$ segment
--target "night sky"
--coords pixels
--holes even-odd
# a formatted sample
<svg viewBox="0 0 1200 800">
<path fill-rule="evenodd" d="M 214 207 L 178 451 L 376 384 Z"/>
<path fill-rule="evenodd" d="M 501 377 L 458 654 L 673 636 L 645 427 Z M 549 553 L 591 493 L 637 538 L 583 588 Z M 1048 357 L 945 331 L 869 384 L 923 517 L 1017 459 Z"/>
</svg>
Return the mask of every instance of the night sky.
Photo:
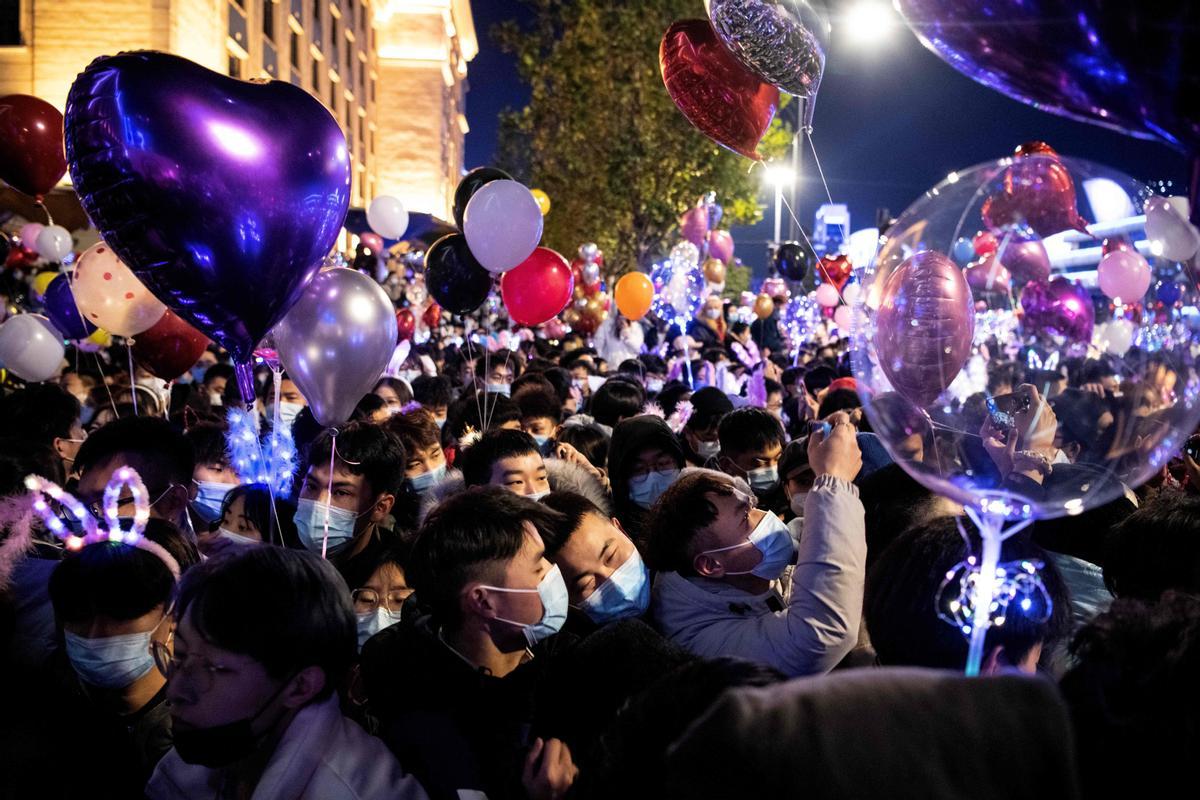
<svg viewBox="0 0 1200 800">
<path fill-rule="evenodd" d="M 962 76 L 923 47 L 903 24 L 874 49 L 857 48 L 838 34 L 836 15 L 825 75 L 817 100 L 813 138 L 835 201 L 849 204 L 853 229 L 872 226 L 878 206 L 889 208 L 893 216 L 952 171 L 1009 154 L 1017 144 L 1033 139 L 1046 140 L 1062 154 L 1086 158 L 1118 168 L 1145 181 L 1173 180 L 1179 194 L 1187 178 L 1184 158 L 1168 147 L 1045 113 L 1019 103 Z M 470 64 L 467 112 L 471 130 L 466 139 L 467 168 L 488 164 L 496 147 L 498 113 L 507 106 L 520 107 L 527 99 L 527 90 L 518 80 L 512 60 L 497 51 L 488 34 L 492 25 L 505 18 L 527 19 L 526 8 L 516 0 L 476 0 L 472 4 L 481 52 Z M 764 264 L 773 225 L 773 191 L 764 188 L 760 201 L 768 207 L 759 226 L 733 229 L 739 258 L 759 271 Z M 798 216 L 806 228 L 811 226 L 813 211 L 826 198 L 807 151 L 798 192 Z M 703 15 L 703 3 L 697 0 L 698 16 Z M 847 4 L 832 2 L 834 10 Z"/>
</svg>

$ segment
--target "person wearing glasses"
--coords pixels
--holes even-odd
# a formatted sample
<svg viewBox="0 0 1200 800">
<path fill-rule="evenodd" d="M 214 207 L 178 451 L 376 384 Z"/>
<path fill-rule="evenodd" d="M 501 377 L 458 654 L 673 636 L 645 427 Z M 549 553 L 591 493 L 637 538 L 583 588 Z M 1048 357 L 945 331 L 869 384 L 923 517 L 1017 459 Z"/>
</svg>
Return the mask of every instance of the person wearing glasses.
<svg viewBox="0 0 1200 800">
<path fill-rule="evenodd" d="M 62 706 L 70 722 L 62 722 L 62 730 L 82 745 L 75 753 L 78 775 L 88 775 L 86 782 L 72 774 L 54 778 L 81 782 L 79 787 L 91 796 L 137 797 L 159 759 L 171 748 L 171 729 L 163 675 L 153 667 L 152 644 L 169 649 L 174 624 L 169 613 L 175 595 L 175 580 L 167 564 L 152 552 L 120 543 L 107 542 L 88 545 L 78 552 L 68 553 L 51 574 L 48 589 L 55 616 L 62 629 L 66 655 L 74 678 L 61 691 Z M 145 529 L 146 538 L 163 546 L 184 572 L 199 561 L 199 554 L 172 525 L 152 518 Z M 46 787 L 46 797 L 54 793 Z"/>
<path fill-rule="evenodd" d="M 402 610 L 414 591 L 407 581 L 405 569 L 409 547 L 407 543 L 396 540 L 386 548 L 374 554 L 369 562 L 358 564 L 346 574 L 347 585 L 353 587 L 351 593 L 356 619 L 357 641 L 359 651 L 368 639 L 380 631 L 400 622 L 402 618 Z"/>
<path fill-rule="evenodd" d="M 171 648 L 161 642 L 154 645 L 155 661 L 166 680 L 175 745 L 159 764 L 146 787 L 147 798 L 253 798 L 257 800 L 418 800 L 428 797 L 417 780 L 405 772 L 384 745 L 341 714 L 337 693 L 355 657 L 355 621 L 349 590 L 333 565 L 312 553 L 273 547 L 259 547 L 207 562 L 191 571 L 181 583 L 173 617 L 177 624 Z"/>
</svg>

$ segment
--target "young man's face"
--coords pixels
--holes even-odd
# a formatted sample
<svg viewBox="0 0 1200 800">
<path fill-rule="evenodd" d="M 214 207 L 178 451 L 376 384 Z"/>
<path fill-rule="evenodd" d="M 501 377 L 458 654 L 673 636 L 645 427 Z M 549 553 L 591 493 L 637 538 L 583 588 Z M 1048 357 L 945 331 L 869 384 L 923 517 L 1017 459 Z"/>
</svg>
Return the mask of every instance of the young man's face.
<svg viewBox="0 0 1200 800">
<path fill-rule="evenodd" d="M 286 378 L 281 381 L 280 388 L 280 402 L 304 406 L 308 403 L 297 386 L 292 380 Z M 273 383 L 269 382 L 266 391 L 265 407 L 273 407 L 274 401 L 274 390 Z"/>
<path fill-rule="evenodd" d="M 579 526 L 556 554 L 554 561 L 559 567 L 567 587 L 570 602 L 577 605 L 587 598 L 601 585 L 610 578 L 614 571 L 628 560 L 634 549 L 634 544 L 624 533 L 615 518 L 611 519 L 595 514 L 589 513 L 584 515 Z"/>
<path fill-rule="evenodd" d="M 426 406 L 426 408 L 433 417 L 439 428 L 445 424 L 448 412 L 447 406 L 443 405 L 437 405 L 435 406 Z"/>
<path fill-rule="evenodd" d="M 552 419 L 548 417 L 530 417 L 522 420 L 521 427 L 525 432 L 535 437 L 541 436 L 546 437 L 552 437 L 557 429 L 557 423 Z"/>
<path fill-rule="evenodd" d="M 779 442 L 772 442 L 762 449 L 742 452 L 725 456 L 720 463 L 727 468 L 731 463 L 733 468 L 725 471 L 740 477 L 744 477 L 753 470 L 777 466 L 783 448 Z M 729 464 L 724 461 L 727 457 Z"/>
<path fill-rule="evenodd" d="M 486 579 L 468 585 L 464 590 L 478 601 L 482 599 L 487 604 L 483 613 L 491 619 L 489 627 L 493 642 L 502 650 L 508 652 L 523 649 L 528 645 L 520 625 L 537 623 L 543 616 L 544 610 L 540 595 L 535 591 L 552 566 L 545 556 L 544 542 L 531 524 L 525 521 L 525 535 L 522 547 L 514 557 L 501 565 Z M 488 587 L 526 591 L 491 591 Z"/>
<path fill-rule="evenodd" d="M 542 494 L 549 491 L 548 474 L 543 457 L 535 451 L 525 454 L 499 459 L 493 464 L 489 484 L 502 487 L 516 494 L 525 496 Z"/>
<path fill-rule="evenodd" d="M 726 572 L 747 572 L 762 562 L 762 553 L 748 542 L 749 537 L 766 512 L 756 508 L 754 498 L 736 490 L 731 495 L 709 494 L 705 496 L 717 508 L 717 518 L 706 528 L 698 532 L 693 543 L 693 568 L 700 574 L 716 578 L 723 577 Z M 743 545 L 732 549 L 722 551 L 722 548 Z"/>
<path fill-rule="evenodd" d="M 514 379 L 514 371 L 512 367 L 503 363 L 493 364 L 485 376 L 485 381 L 488 386 L 503 385 L 511 385 Z"/>
<path fill-rule="evenodd" d="M 765 409 L 773 416 L 782 421 L 783 404 L 784 398 L 781 392 L 768 393 Z"/>
<path fill-rule="evenodd" d="M 117 453 L 104 462 L 93 464 L 80 478 L 75 495 L 84 506 L 102 511 L 105 488 L 115 472 L 121 467 L 130 466 L 139 471 L 147 490 L 150 516 L 168 521 L 183 530 L 187 530 L 186 511 L 190 493 L 189 487 L 171 483 L 134 463 L 125 454 Z M 133 497 L 128 488 L 123 488 L 118 500 L 118 516 L 133 516 L 135 507 Z"/>
<path fill-rule="evenodd" d="M 420 449 L 415 448 L 409 453 L 405 471 L 405 477 L 410 479 L 435 470 L 446 465 L 446 458 L 440 444 L 435 443 L 426 448 Z"/>
<path fill-rule="evenodd" d="M 647 476 L 652 472 L 667 472 L 678 469 L 679 465 L 674 456 L 658 447 L 648 447 L 639 452 L 631 467 L 630 478 L 639 478 Z"/>
<path fill-rule="evenodd" d="M 332 492 L 329 486 L 329 464 L 310 464 L 299 498 L 329 504 L 334 507 L 362 515 L 359 519 L 356 527 L 360 529 L 366 525 L 370 516 L 364 513 L 376 503 L 379 498 L 364 476 L 351 473 L 340 464 L 335 465 L 333 477 Z"/>
<path fill-rule="evenodd" d="M 168 642 L 174 625 L 166 615 L 164 605 L 159 605 L 142 615 L 132 619 L 119 619 L 105 615 L 98 615 L 82 620 L 62 622 L 63 631 L 87 639 L 107 639 L 113 637 L 126 636 L 151 632 L 153 641 Z"/>
</svg>

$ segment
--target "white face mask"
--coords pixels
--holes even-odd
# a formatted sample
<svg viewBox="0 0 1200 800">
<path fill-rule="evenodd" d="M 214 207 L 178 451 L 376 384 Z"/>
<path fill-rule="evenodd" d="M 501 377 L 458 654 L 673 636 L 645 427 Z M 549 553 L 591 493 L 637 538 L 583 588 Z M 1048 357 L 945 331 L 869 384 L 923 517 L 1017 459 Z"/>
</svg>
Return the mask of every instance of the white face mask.
<svg viewBox="0 0 1200 800">
<path fill-rule="evenodd" d="M 697 455 L 705 459 L 714 458 L 720 450 L 720 445 L 719 441 L 698 441 L 696 448 Z"/>
<path fill-rule="evenodd" d="M 793 513 L 798 517 L 803 518 L 805 513 L 805 503 L 809 493 L 807 490 L 798 492 L 791 496 L 790 501 L 790 507 Z"/>
<path fill-rule="evenodd" d="M 222 537 L 238 545 L 247 546 L 258 545 L 262 543 L 260 540 L 251 538 L 237 533 L 221 526 L 218 530 L 218 534 Z"/>
<path fill-rule="evenodd" d="M 304 407 L 304 404 L 280 402 L 280 424 L 285 427 L 290 428 L 298 415 Z"/>
<path fill-rule="evenodd" d="M 710 308 L 705 310 L 705 315 L 708 319 L 715 320 L 719 319 L 721 316 L 721 309 Z"/>
</svg>

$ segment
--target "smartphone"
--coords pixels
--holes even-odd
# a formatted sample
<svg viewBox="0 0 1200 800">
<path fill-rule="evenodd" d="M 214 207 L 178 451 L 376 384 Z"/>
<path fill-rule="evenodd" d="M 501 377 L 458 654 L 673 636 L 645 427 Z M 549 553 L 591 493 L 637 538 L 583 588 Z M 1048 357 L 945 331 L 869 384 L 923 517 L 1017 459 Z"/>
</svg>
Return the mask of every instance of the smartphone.
<svg viewBox="0 0 1200 800">
<path fill-rule="evenodd" d="M 1027 395 L 1021 396 L 1012 393 L 1003 395 L 987 398 L 986 407 L 993 426 L 1003 431 L 1011 430 L 1016 427 L 1015 414 L 1027 411 L 1030 405 L 1030 399 Z"/>
<path fill-rule="evenodd" d="M 1193 462 L 1200 463 L 1200 435 L 1194 435 L 1187 440 L 1184 448 L 1184 452 Z"/>
</svg>

